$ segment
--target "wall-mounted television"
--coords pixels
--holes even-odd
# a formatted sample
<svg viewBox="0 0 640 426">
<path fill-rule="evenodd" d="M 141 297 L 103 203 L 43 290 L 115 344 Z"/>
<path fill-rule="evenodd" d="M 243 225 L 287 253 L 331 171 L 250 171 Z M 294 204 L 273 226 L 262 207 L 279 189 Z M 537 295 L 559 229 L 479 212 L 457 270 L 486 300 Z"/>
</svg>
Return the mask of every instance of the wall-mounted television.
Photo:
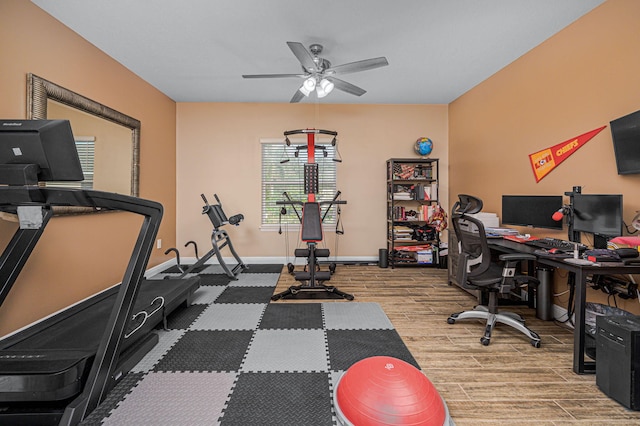
<svg viewBox="0 0 640 426">
<path fill-rule="evenodd" d="M 509 225 L 523 226 L 561 230 L 563 226 L 562 221 L 556 221 L 552 218 L 553 214 L 563 207 L 563 199 L 561 195 L 502 195 L 502 224 Z"/>
<path fill-rule="evenodd" d="M 619 175 L 628 174 L 636 174 L 640 173 L 640 111 L 635 112 L 611 121 L 610 125 L 617 169 Z"/>
</svg>

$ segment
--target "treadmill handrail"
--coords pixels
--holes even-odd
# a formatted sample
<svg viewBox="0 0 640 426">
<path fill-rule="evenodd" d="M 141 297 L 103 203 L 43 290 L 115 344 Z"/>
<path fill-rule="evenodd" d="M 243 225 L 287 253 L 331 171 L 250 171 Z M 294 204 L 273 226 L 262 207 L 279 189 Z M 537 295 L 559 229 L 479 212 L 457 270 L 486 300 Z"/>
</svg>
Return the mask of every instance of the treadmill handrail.
<svg viewBox="0 0 640 426">
<path fill-rule="evenodd" d="M 111 375 L 116 366 L 120 347 L 123 341 L 127 324 L 159 229 L 164 209 L 160 203 L 131 196 L 100 191 L 59 188 L 41 188 L 30 186 L 8 186 L 0 188 L 0 211 L 15 212 L 20 205 L 42 206 L 46 217 L 50 217 L 51 206 L 78 206 L 127 211 L 144 217 L 132 254 L 126 269 L 112 310 L 82 393 L 67 406 L 59 424 L 77 425 L 106 397 Z M 0 277 L 11 275 L 12 282 L 0 283 L 2 291 L 0 297 L 5 298 L 26 261 L 26 257 L 17 270 L 8 275 L 6 270 L 15 267 L 7 262 L 0 263 Z M 37 243 L 38 238 L 32 239 L 23 247 L 28 256 Z M 21 235 L 30 230 L 18 229 L 15 235 Z M 16 247 L 7 247 L 6 251 L 12 249 L 16 252 Z"/>
</svg>

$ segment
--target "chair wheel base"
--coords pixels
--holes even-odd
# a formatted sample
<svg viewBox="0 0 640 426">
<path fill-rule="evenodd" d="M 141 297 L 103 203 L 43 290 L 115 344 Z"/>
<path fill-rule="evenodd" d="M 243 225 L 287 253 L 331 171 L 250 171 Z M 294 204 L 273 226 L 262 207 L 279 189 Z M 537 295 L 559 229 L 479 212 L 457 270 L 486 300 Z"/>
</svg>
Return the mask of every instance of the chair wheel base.
<svg viewBox="0 0 640 426">
<path fill-rule="evenodd" d="M 530 344 L 536 348 L 540 348 L 541 346 L 541 341 L 539 340 L 532 339 L 530 342 L 532 343 Z"/>
<path fill-rule="evenodd" d="M 482 337 L 480 340 L 480 343 L 481 341 L 482 345 L 487 346 L 490 344 L 490 339 L 486 338 L 487 337 Z"/>
<path fill-rule="evenodd" d="M 454 318 L 450 317 L 447 320 L 448 324 L 455 324 L 455 322 L 456 322 Z"/>
</svg>

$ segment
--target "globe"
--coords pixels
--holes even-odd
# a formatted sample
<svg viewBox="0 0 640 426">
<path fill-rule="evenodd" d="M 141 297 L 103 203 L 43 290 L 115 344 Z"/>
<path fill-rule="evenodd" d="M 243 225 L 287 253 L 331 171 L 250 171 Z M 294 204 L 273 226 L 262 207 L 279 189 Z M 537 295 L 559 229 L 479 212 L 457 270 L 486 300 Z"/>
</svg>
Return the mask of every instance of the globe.
<svg viewBox="0 0 640 426">
<path fill-rule="evenodd" d="M 417 139 L 415 143 L 414 149 L 417 154 L 422 156 L 426 156 L 432 153 L 433 148 L 433 144 L 432 140 L 426 137 L 422 137 Z"/>
</svg>

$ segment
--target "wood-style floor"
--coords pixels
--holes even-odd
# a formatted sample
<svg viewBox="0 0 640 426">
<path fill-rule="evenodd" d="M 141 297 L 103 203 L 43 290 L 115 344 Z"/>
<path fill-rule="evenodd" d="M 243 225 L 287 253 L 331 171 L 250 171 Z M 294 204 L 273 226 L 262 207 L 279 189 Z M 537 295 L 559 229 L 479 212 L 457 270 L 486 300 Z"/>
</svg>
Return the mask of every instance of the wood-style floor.
<svg viewBox="0 0 640 426">
<path fill-rule="evenodd" d="M 339 265 L 329 284 L 354 295 L 357 302 L 375 302 L 380 304 L 413 355 L 446 402 L 457 426 L 487 425 L 640 425 L 640 412 L 629 410 L 606 396 L 595 384 L 595 375 L 577 375 L 572 370 L 573 333 L 552 321 L 543 321 L 535 318 L 535 311 L 526 307 L 508 307 L 525 316 L 527 325 L 541 336 L 542 346 L 537 349 L 530 345 L 529 339 L 505 325 L 498 325 L 494 331 L 490 345 L 485 347 L 479 342 L 484 328 L 480 321 L 468 320 L 449 325 L 446 320 L 451 313 L 473 308 L 476 300 L 458 287 L 447 285 L 447 275 L 444 269 L 407 267 L 382 269 L 376 266 Z M 284 269 L 275 292 L 281 291 L 296 283 Z M 293 303 L 288 300 L 275 303 Z"/>
</svg>

